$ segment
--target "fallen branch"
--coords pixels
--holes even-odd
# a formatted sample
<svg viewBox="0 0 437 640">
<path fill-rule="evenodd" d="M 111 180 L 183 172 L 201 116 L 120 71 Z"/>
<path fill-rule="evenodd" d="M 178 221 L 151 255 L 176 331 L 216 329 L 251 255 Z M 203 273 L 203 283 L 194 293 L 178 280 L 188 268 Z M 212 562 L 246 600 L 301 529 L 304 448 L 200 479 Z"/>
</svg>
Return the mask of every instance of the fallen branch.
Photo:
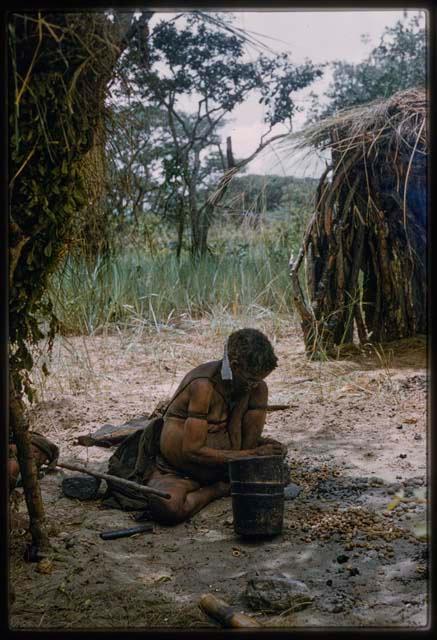
<svg viewBox="0 0 437 640">
<path fill-rule="evenodd" d="M 316 379 L 313 377 L 309 377 L 311 378 L 303 378 L 288 382 L 290 383 L 288 384 L 301 384 L 301 383 L 314 381 Z"/>
<path fill-rule="evenodd" d="M 266 411 L 269 412 L 279 411 L 289 409 L 289 408 L 297 406 L 298 405 L 284 404 L 276 404 L 274 405 L 269 405 L 266 407 Z"/>
<path fill-rule="evenodd" d="M 227 628 L 261 627 L 262 625 L 252 618 L 241 613 L 237 612 L 224 601 L 211 594 L 203 594 L 199 602 L 199 607 L 209 616 L 216 620 L 223 626 Z"/>
<path fill-rule="evenodd" d="M 62 463 L 58 462 L 56 466 L 62 468 L 87 474 L 97 478 L 116 483 L 123 487 L 133 489 L 144 494 L 151 494 L 168 499 L 172 498 L 169 494 L 158 490 L 138 483 L 105 473 L 101 473 L 89 470 L 88 468 L 81 465 Z"/>
</svg>

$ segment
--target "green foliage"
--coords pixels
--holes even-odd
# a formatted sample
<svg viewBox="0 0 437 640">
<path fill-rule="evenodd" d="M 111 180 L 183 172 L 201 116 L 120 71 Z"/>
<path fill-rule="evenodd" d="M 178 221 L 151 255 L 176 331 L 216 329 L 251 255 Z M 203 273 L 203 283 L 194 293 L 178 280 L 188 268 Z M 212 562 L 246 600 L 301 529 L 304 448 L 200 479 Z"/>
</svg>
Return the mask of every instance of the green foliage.
<svg viewBox="0 0 437 640">
<path fill-rule="evenodd" d="M 288 315 L 293 312 L 292 299 L 288 272 L 289 236 L 276 225 L 272 229 L 243 236 L 237 242 L 232 227 L 212 235 L 211 252 L 195 263 L 185 254 L 179 260 L 168 248 L 153 256 L 145 249 L 123 250 L 109 260 L 97 258 L 93 266 L 79 258 L 69 258 L 64 266 L 50 280 L 49 295 L 60 321 L 61 331 L 65 334 L 91 333 L 106 328 L 139 329 L 146 328 L 157 329 L 185 318 L 193 319 L 223 313 L 237 315 L 242 312 L 250 314 L 273 313 Z"/>
<path fill-rule="evenodd" d="M 380 42 L 363 62 L 354 64 L 343 61 L 334 61 L 333 66 L 333 80 L 325 94 L 329 101 L 326 105 L 321 105 L 318 96 L 314 95 L 311 120 L 330 115 L 342 109 L 359 105 L 381 98 L 387 98 L 400 90 L 426 85 L 426 36 L 422 18 L 417 16 L 413 18 L 406 24 L 399 21 L 392 27 L 387 27 L 384 31 Z"/>
<path fill-rule="evenodd" d="M 263 186 L 281 184 L 281 195 L 289 190 L 292 197 L 275 211 L 264 211 L 259 226 L 255 229 L 243 219 L 238 221 L 238 231 L 232 218 L 221 219 L 213 224 L 210 231 L 209 252 L 200 260 L 193 262 L 188 251 L 181 254 L 179 259 L 174 255 L 175 233 L 171 223 L 166 224 L 157 216 L 146 216 L 151 234 L 146 243 L 138 241 L 120 244 L 118 250 L 110 259 L 97 256 L 93 263 L 70 256 L 50 280 L 49 295 L 61 324 L 61 332 L 73 334 L 91 333 L 107 327 L 139 330 L 154 329 L 177 322 L 184 318 L 217 317 L 224 313 L 235 315 L 242 313 L 255 316 L 269 313 L 289 315 L 294 312 L 288 270 L 290 251 L 296 253 L 300 247 L 302 234 L 311 213 L 316 180 L 271 176 Z M 235 190 L 249 185 L 256 194 L 266 177 L 249 175 L 231 183 Z"/>
</svg>

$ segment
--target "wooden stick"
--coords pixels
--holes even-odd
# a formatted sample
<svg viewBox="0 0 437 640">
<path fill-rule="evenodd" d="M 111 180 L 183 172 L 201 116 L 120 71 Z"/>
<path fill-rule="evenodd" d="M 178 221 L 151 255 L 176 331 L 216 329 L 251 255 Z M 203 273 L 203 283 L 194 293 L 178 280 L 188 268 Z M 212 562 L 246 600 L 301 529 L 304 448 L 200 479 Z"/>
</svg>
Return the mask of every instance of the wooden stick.
<svg viewBox="0 0 437 640">
<path fill-rule="evenodd" d="M 20 394 L 16 392 L 13 379 L 11 375 L 10 380 L 10 395 L 9 399 L 10 425 L 14 434 L 17 448 L 17 455 L 24 492 L 30 523 L 29 528 L 32 538 L 32 544 L 41 551 L 48 547 L 48 536 L 45 524 L 45 515 L 37 469 L 32 450 L 31 435 L 29 431 L 29 425 L 24 404 Z"/>
<path fill-rule="evenodd" d="M 107 448 L 120 444 L 128 437 L 137 431 L 145 428 L 147 420 L 142 425 L 138 419 L 138 424 L 129 427 L 123 426 L 118 429 L 114 427 L 114 431 L 105 435 L 94 436 L 89 434 L 78 436 L 76 444 L 88 447 L 93 446 L 99 446 Z M 299 406 L 294 404 L 273 404 L 267 406 L 266 411 L 269 412 L 284 410 Z M 313 378 L 304 378 L 290 381 L 289 384 L 293 385 L 315 380 Z"/>
<path fill-rule="evenodd" d="M 172 495 L 150 487 L 146 485 L 142 485 L 132 481 L 108 474 L 91 471 L 87 468 L 81 465 L 62 463 L 58 462 L 56 466 L 62 468 L 74 471 L 78 471 L 104 480 L 116 483 L 123 487 L 134 489 L 144 494 L 151 494 L 168 499 L 170 499 Z"/>
<path fill-rule="evenodd" d="M 206 614 L 214 619 L 227 628 L 261 627 L 262 625 L 252 618 L 241 613 L 237 612 L 224 601 L 211 594 L 203 594 L 199 602 L 199 606 Z"/>
<path fill-rule="evenodd" d="M 283 404 L 278 404 L 276 405 L 269 405 L 266 407 L 266 411 L 269 412 L 279 411 L 288 409 L 293 407 L 297 407 L 299 405 Z"/>
</svg>

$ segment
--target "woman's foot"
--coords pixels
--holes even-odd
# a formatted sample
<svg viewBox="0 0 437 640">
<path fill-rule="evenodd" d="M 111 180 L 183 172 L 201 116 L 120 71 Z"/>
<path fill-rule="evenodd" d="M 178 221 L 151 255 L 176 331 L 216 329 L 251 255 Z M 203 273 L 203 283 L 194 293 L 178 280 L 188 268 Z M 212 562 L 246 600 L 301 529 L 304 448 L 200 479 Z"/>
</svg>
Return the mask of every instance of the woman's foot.
<svg viewBox="0 0 437 640">
<path fill-rule="evenodd" d="M 217 498 L 229 496 L 230 494 L 230 483 L 228 482 L 223 481 L 219 481 L 213 485 L 211 485 L 217 489 Z"/>
</svg>

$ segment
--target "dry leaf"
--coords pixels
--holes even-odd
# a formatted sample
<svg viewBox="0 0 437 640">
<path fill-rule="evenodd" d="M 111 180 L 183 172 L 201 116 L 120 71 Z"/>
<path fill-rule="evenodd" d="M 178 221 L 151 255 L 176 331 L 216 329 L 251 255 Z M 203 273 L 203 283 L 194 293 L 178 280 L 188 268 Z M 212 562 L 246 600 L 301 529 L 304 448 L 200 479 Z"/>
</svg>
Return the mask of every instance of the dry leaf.
<svg viewBox="0 0 437 640">
<path fill-rule="evenodd" d="M 50 574 L 53 570 L 54 567 L 52 561 L 48 559 L 43 559 L 37 564 L 36 569 L 37 572 L 43 574 Z"/>
<path fill-rule="evenodd" d="M 172 580 L 171 576 L 167 575 L 162 575 L 154 582 L 160 583 L 167 582 Z"/>
<path fill-rule="evenodd" d="M 387 510 L 390 511 L 394 509 L 398 506 L 402 499 L 398 496 L 395 496 L 392 501 L 391 501 L 387 507 Z"/>
</svg>

